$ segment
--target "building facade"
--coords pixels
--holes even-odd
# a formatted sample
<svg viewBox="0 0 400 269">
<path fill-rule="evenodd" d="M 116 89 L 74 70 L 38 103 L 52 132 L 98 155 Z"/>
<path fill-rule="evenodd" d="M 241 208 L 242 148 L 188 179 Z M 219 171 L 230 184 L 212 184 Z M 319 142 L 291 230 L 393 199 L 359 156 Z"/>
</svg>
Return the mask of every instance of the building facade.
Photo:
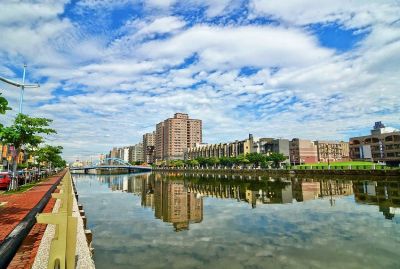
<svg viewBox="0 0 400 269">
<path fill-rule="evenodd" d="M 254 152 L 258 152 L 259 153 L 268 155 L 271 153 L 279 153 L 283 154 L 289 161 L 289 140 L 287 139 L 264 138 L 263 138 L 258 138 L 260 139 L 255 139 L 253 144 L 253 148 L 255 148 Z"/>
<path fill-rule="evenodd" d="M 1 162 L 0 171 L 4 170 L 7 171 L 12 169 L 13 161 L 13 154 L 17 154 L 13 151 L 13 147 L 8 145 L 1 145 L 0 143 L 0 152 Z M 32 156 L 26 155 L 22 149 L 17 159 L 17 164 L 20 164 L 26 161 L 33 162 Z"/>
<path fill-rule="evenodd" d="M 135 145 L 130 147 L 130 151 L 129 162 L 131 163 L 140 162 L 144 162 L 143 155 L 143 144 L 141 143 L 139 143 Z"/>
<path fill-rule="evenodd" d="M 314 141 L 314 145 L 315 144 L 317 148 L 318 160 L 320 162 L 329 162 L 344 161 L 348 161 L 349 159 L 349 144 L 348 142 L 338 141 Z"/>
<path fill-rule="evenodd" d="M 156 125 L 155 150 L 155 161 L 159 161 L 163 160 L 164 152 L 164 122 L 161 122 Z"/>
<path fill-rule="evenodd" d="M 217 157 L 215 158 L 228 157 L 236 157 L 243 154 L 244 155 L 253 151 L 253 138 L 250 134 L 248 139 L 242 140 L 237 140 L 233 142 L 214 144 L 198 144 L 193 147 L 188 148 L 185 153 L 185 159 L 190 160 L 195 159 L 201 157 L 206 158 Z"/>
<path fill-rule="evenodd" d="M 153 132 L 144 134 L 143 137 L 143 159 L 145 163 L 151 164 L 154 162 L 155 158 L 155 147 L 156 133 L 155 131 Z"/>
<path fill-rule="evenodd" d="M 297 138 L 295 138 L 290 141 L 289 145 L 290 157 L 290 162 L 293 164 L 300 164 L 317 163 L 318 161 L 318 155 L 317 146 L 310 140 L 305 140 Z"/>
<path fill-rule="evenodd" d="M 376 122 L 372 130 L 370 135 L 364 136 L 354 137 L 350 138 L 349 142 L 350 152 L 350 158 L 354 160 L 367 160 L 383 162 L 390 164 L 396 165 L 400 164 L 400 131 L 390 127 L 386 127 L 380 122 Z"/>
<path fill-rule="evenodd" d="M 255 138 L 250 133 L 248 138 L 243 140 L 237 140 L 232 142 L 215 144 L 199 144 L 194 147 L 188 149 L 185 154 L 185 159 L 189 160 L 194 159 L 201 157 L 206 158 L 217 157 L 215 158 L 228 157 L 236 157 L 240 155 L 245 155 L 249 153 L 255 152 L 267 155 L 273 152 L 281 153 L 288 158 L 289 156 L 289 141 L 286 139 L 262 138 Z"/>
<path fill-rule="evenodd" d="M 202 121 L 197 119 L 190 119 L 188 114 L 180 113 L 175 113 L 173 118 L 166 119 L 165 121 L 161 122 L 156 126 L 155 147 L 155 156 L 156 160 L 169 160 L 184 159 L 184 153 L 186 149 L 194 146 L 202 142 Z"/>
</svg>

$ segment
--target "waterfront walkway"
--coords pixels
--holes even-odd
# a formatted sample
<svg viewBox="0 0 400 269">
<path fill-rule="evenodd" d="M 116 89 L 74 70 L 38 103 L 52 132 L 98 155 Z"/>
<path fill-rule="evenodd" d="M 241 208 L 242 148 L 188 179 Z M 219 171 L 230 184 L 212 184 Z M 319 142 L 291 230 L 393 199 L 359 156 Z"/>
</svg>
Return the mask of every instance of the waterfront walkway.
<svg viewBox="0 0 400 269">
<path fill-rule="evenodd" d="M 29 190 L 23 193 L 7 194 L 0 194 L 0 220 L 0 246 L 5 239 L 25 217 L 39 202 L 50 188 L 55 184 L 57 184 L 64 174 L 63 172 L 49 178 L 33 187 Z M 36 223 L 19 248 L 8 268 L 30 268 L 32 264 L 45 229 L 47 225 Z M 56 200 L 51 198 L 42 212 L 51 212 Z"/>
</svg>

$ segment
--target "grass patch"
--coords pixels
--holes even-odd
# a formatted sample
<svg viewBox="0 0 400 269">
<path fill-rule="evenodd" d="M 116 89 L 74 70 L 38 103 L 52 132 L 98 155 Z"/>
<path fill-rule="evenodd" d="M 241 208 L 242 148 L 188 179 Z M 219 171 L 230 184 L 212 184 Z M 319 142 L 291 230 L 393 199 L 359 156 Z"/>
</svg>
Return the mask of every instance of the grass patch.
<svg viewBox="0 0 400 269">
<path fill-rule="evenodd" d="M 371 165 L 375 164 L 373 162 L 369 162 L 355 161 L 353 162 L 350 161 L 346 162 L 332 162 L 331 161 L 330 166 L 346 166 L 353 165 L 351 166 L 358 165 Z M 300 166 L 328 166 L 328 163 L 315 163 L 311 164 L 306 164 Z"/>
<path fill-rule="evenodd" d="M 389 169 L 387 166 L 378 164 L 372 162 L 354 161 L 349 161 L 345 162 L 331 162 L 329 165 L 330 165 L 330 169 L 335 170 L 349 169 L 351 165 L 351 169 L 357 170 L 372 169 L 374 166 L 376 170 Z M 315 163 L 311 164 L 307 164 L 299 165 L 294 166 L 295 169 L 328 169 L 328 164 L 329 163 Z"/>
<path fill-rule="evenodd" d="M 10 194 L 14 194 L 21 193 L 25 192 L 29 190 L 35 186 L 42 181 L 35 181 L 37 182 L 33 182 L 29 183 L 19 186 L 20 187 L 16 190 L 5 191 L 3 194 L 7 195 Z"/>
</svg>

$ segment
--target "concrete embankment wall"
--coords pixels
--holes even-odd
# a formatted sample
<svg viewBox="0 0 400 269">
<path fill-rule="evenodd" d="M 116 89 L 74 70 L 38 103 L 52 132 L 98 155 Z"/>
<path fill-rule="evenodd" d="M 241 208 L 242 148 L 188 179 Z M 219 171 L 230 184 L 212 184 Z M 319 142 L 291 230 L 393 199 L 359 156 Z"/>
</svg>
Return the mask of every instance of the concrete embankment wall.
<svg viewBox="0 0 400 269">
<path fill-rule="evenodd" d="M 268 176 L 305 176 L 303 177 L 312 176 L 326 176 L 333 177 L 331 176 L 371 177 L 378 177 L 382 178 L 389 177 L 398 177 L 400 180 L 400 169 L 386 170 L 290 170 L 270 169 L 266 170 L 258 169 L 178 169 L 174 168 L 168 169 L 154 168 L 153 171 L 162 172 L 170 172 L 193 173 L 205 173 L 228 174 L 245 175 Z"/>
<path fill-rule="evenodd" d="M 76 250 L 75 254 L 76 260 L 76 269 L 95 269 L 95 265 L 92 256 L 91 246 L 92 236 L 90 230 L 86 230 L 86 225 L 87 221 L 82 206 L 78 204 L 78 195 L 75 188 L 73 181 L 73 190 L 75 193 L 73 203 L 72 212 L 72 216 L 77 218 Z M 32 267 L 34 269 L 38 269 L 47 268 L 49 258 L 51 243 L 55 235 L 56 230 L 56 226 L 52 224 L 48 224 L 39 246 L 36 258 Z M 53 213 L 57 213 L 61 205 L 61 200 L 57 199 L 57 200 L 53 209 Z"/>
</svg>

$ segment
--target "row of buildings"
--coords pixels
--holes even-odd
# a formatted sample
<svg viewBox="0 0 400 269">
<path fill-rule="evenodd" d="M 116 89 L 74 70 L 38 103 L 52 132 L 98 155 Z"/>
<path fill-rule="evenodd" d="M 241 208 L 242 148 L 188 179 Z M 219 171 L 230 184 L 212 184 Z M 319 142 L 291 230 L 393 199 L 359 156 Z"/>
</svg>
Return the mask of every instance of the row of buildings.
<svg viewBox="0 0 400 269">
<path fill-rule="evenodd" d="M 117 148 L 119 147 L 115 147 L 104 157 L 111 158 L 116 158 L 124 160 L 125 162 L 134 163 L 143 163 L 145 159 L 143 157 L 143 143 L 139 143 L 132 146 L 128 146 Z"/>
<path fill-rule="evenodd" d="M 259 153 L 268 155 L 274 152 L 283 154 L 287 158 L 287 162 L 290 162 L 294 164 L 323 162 L 330 161 L 343 161 L 349 159 L 349 143 L 341 141 L 314 141 L 295 138 L 291 140 L 276 138 L 255 138 L 250 134 L 248 138 L 243 140 L 238 140 L 226 143 L 210 144 L 203 144 L 187 149 L 185 153 L 185 159 L 195 159 L 199 157 L 209 158 L 212 157 L 235 157 L 242 154 L 245 155 L 249 153 Z"/>
<path fill-rule="evenodd" d="M 197 119 L 191 119 L 188 114 L 180 113 L 175 113 L 173 118 L 169 118 L 159 123 L 155 127 L 155 131 L 144 134 L 142 141 L 134 146 L 130 146 L 118 148 L 114 148 L 108 153 L 107 157 L 115 158 L 119 158 L 132 163 L 135 162 L 144 162 L 150 164 L 157 162 L 180 159 L 184 159 L 184 154 L 187 149 L 202 143 L 202 121 Z"/>
<path fill-rule="evenodd" d="M 254 152 L 268 155 L 273 152 L 280 153 L 287 157 L 287 162 L 294 164 L 302 164 L 322 162 L 332 162 L 354 160 L 366 160 L 384 162 L 396 164 L 400 163 L 400 131 L 386 127 L 380 122 L 376 122 L 370 135 L 350 138 L 349 141 L 331 141 L 319 140 L 315 141 L 297 138 L 291 140 L 279 138 L 255 138 L 251 134 L 246 139 L 214 144 L 204 144 L 202 140 L 202 121 L 198 119 L 191 119 L 188 114 L 180 113 L 175 113 L 173 118 L 169 118 L 155 125 L 155 131 L 144 134 L 141 142 L 133 146 L 112 149 L 107 157 L 115 157 L 131 162 L 159 163 L 172 160 L 189 160 L 201 157 L 207 158 L 214 157 L 236 157 L 241 154 L 245 155 Z"/>
<path fill-rule="evenodd" d="M 1 145 L 0 143 L 0 160 L 1 162 L 0 171 L 4 170 L 6 171 L 10 171 L 13 164 L 13 154 L 15 154 L 14 149 L 14 147 L 9 145 Z M 24 151 L 21 151 L 17 159 L 17 164 L 21 164 L 27 161 L 32 162 L 33 162 L 33 158 L 27 154 L 24 153 Z"/>
</svg>

